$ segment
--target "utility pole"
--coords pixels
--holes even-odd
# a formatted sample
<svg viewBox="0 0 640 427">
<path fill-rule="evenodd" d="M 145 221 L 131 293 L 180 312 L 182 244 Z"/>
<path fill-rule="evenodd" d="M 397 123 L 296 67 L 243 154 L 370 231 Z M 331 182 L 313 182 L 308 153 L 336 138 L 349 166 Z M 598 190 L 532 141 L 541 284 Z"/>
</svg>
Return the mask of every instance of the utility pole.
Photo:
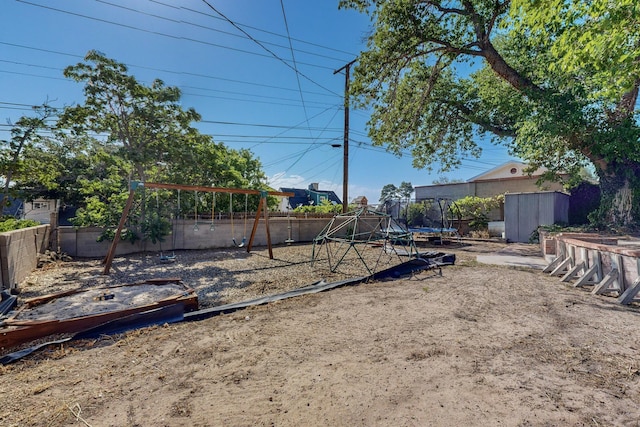
<svg viewBox="0 0 640 427">
<path fill-rule="evenodd" d="M 342 212 L 346 213 L 348 209 L 348 170 L 349 148 L 349 94 L 350 72 L 350 68 L 357 60 L 353 60 L 342 67 L 333 72 L 334 75 L 343 70 L 345 70 L 345 80 L 344 103 L 344 125 L 343 148 L 343 205 Z"/>
</svg>

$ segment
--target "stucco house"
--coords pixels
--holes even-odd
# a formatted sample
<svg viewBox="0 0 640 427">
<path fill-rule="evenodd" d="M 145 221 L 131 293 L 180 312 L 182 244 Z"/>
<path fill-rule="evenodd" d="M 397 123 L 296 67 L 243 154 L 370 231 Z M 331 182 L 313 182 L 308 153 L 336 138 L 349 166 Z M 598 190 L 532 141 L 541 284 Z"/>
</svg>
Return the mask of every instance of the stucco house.
<svg viewBox="0 0 640 427">
<path fill-rule="evenodd" d="M 563 191 L 562 183 L 554 182 L 545 182 L 541 188 L 536 182 L 547 169 L 541 168 L 529 175 L 525 171 L 527 164 L 515 161 L 510 161 L 473 177 L 462 183 L 452 183 L 433 185 L 415 186 L 415 198 L 417 202 L 429 199 L 444 198 L 455 200 L 468 196 L 489 197 L 507 193 L 519 193 L 543 191 Z"/>
<path fill-rule="evenodd" d="M 555 182 L 544 182 L 541 188 L 536 182 L 547 169 L 541 168 L 529 175 L 525 172 L 527 165 L 521 162 L 510 161 L 496 167 L 471 178 L 465 182 L 433 185 L 415 186 L 415 198 L 416 202 L 432 199 L 450 199 L 454 201 L 468 196 L 489 197 L 509 193 L 527 193 L 543 191 L 563 191 L 562 183 Z M 503 220 L 502 210 L 499 212 L 495 212 L 491 215 L 493 220 Z"/>
<path fill-rule="evenodd" d="M 359 207 L 365 207 L 365 209 L 368 205 L 368 199 L 365 197 L 367 196 L 358 196 L 350 203 Z"/>
</svg>

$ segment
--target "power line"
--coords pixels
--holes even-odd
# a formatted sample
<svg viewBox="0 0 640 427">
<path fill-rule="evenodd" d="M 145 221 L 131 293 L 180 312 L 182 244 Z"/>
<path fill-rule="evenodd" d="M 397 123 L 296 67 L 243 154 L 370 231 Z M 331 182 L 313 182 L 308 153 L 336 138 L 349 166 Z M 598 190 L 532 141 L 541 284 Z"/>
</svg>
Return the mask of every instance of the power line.
<svg viewBox="0 0 640 427">
<path fill-rule="evenodd" d="M 350 57 L 356 56 L 353 52 L 349 52 L 342 50 L 330 47 L 307 41 L 301 39 L 293 38 L 294 41 L 327 50 L 348 55 Z M 286 36 L 270 31 L 262 29 L 252 26 L 245 24 L 238 23 L 239 26 L 267 34 L 272 35 L 283 38 L 286 38 Z M 180 9 L 186 10 L 196 14 L 198 14 L 219 20 L 224 20 L 223 18 L 203 12 L 188 8 L 189 7 L 180 7 Z M 148 0 L 151 2 L 174 8 L 174 6 L 166 4 L 156 0 Z"/>
<path fill-rule="evenodd" d="M 303 136 L 289 136 L 267 135 L 254 135 L 232 134 L 210 133 L 211 137 L 212 136 L 223 138 L 225 137 L 240 138 L 245 138 L 276 139 L 287 140 L 310 140 L 314 141 L 319 139 L 317 137 Z M 335 137 L 333 138 L 323 138 L 327 142 L 337 141 L 341 139 L 340 137 Z"/>
<path fill-rule="evenodd" d="M 247 126 L 268 128 L 285 129 L 291 130 L 300 128 L 300 126 L 279 125 L 260 123 L 247 123 L 226 121 L 206 120 L 202 120 L 198 123 L 220 124 L 224 125 L 237 126 Z M 315 130 L 330 131 L 343 131 L 339 128 L 323 128 L 313 127 L 309 129 Z"/>
<path fill-rule="evenodd" d="M 241 102 L 250 102 L 256 104 L 260 103 L 261 104 L 275 105 L 288 106 L 298 106 L 302 104 L 298 101 L 289 99 L 273 97 L 254 95 L 258 97 L 270 99 L 278 99 L 286 101 L 291 101 L 294 103 L 282 103 L 271 101 L 261 101 L 253 99 L 244 99 L 211 95 L 198 94 L 196 93 L 183 92 L 183 95 L 216 99 L 229 100 Z M 334 106 L 336 105 L 325 103 L 315 102 L 311 102 L 312 104 L 316 104 L 317 106 L 311 108 L 323 108 L 329 105 Z M 240 95 L 245 95 L 240 93 L 236 93 Z"/>
<path fill-rule="evenodd" d="M 237 24 L 219 11 L 214 7 L 206 0 L 202 0 L 203 4 L 204 3 L 233 26 L 244 34 L 252 41 L 257 44 L 266 51 L 272 56 L 277 59 L 289 68 L 293 69 L 297 74 L 319 87 L 325 90 L 330 93 L 337 94 L 331 90 L 320 84 L 304 74 L 300 72 L 294 67 L 291 66 L 288 62 L 281 58 L 269 49 L 263 44 L 248 33 Z"/>
<path fill-rule="evenodd" d="M 130 7 L 116 4 L 103 0 L 93 0 L 95 1 L 112 7 L 126 10 L 135 13 L 175 23 L 188 25 L 226 35 L 233 37 L 244 38 L 240 35 L 204 25 L 198 24 L 193 22 L 182 20 L 178 20 L 155 14 L 143 11 Z M 327 59 L 338 61 L 342 61 L 342 59 L 304 50 L 298 49 L 299 52 Z M 260 41 L 265 44 L 281 48 L 288 48 L 285 46 L 265 41 Z M 164 4 L 161 5 L 171 7 L 175 9 L 192 11 L 191 10 L 183 7 L 176 7 Z M 210 15 L 210 17 L 220 19 L 214 16 Z M 245 26 L 240 24 L 239 24 L 241 26 Z"/>
<path fill-rule="evenodd" d="M 180 88 L 187 89 L 192 89 L 205 92 L 216 92 L 232 94 L 234 95 L 251 96 L 258 98 L 271 99 L 298 102 L 298 100 L 287 98 L 270 96 L 266 95 L 260 95 L 253 93 L 246 93 L 234 91 L 228 91 L 224 90 L 207 88 L 190 86 L 188 85 L 181 85 Z M 340 107 L 339 105 L 331 103 L 323 102 L 317 102 L 311 101 L 312 104 L 324 105 L 325 106 Z M 205 95 L 199 95 L 202 96 L 207 96 Z"/>
<path fill-rule="evenodd" d="M 309 121 L 308 114 L 300 81 L 300 74 L 297 65 L 294 52 L 289 30 L 287 19 L 284 6 L 283 0 L 280 0 L 283 18 L 289 43 L 289 47 L 293 61 L 296 79 L 297 84 L 304 115 L 304 116 L 308 125 Z M 311 131 L 308 132 L 311 134 Z"/>
<path fill-rule="evenodd" d="M 274 55 L 267 55 L 242 49 L 232 47 L 193 38 L 178 36 L 153 30 L 149 30 L 134 26 L 96 17 L 40 4 L 30 2 L 26 0 L 16 0 L 22 3 L 32 6 L 38 7 L 56 12 L 91 20 L 132 30 L 176 40 L 184 40 L 219 48 L 230 50 L 252 55 L 268 58 L 272 58 Z M 331 67 L 316 64 L 306 63 L 305 61 L 304 65 L 323 69 L 331 69 Z M 275 55 L 275 58 L 283 62 L 290 67 L 288 63 Z M 330 92 L 328 89 L 319 85 L 317 85 Z"/>
<path fill-rule="evenodd" d="M 274 89 L 286 91 L 297 91 L 299 90 L 285 87 L 232 79 L 204 74 L 196 73 L 185 71 L 181 71 L 150 67 L 134 64 L 124 64 L 128 66 L 126 67 L 143 69 L 177 75 L 184 75 L 235 83 L 270 89 Z M 82 60 L 82 56 L 57 51 L 10 43 L 0 41 L 0 45 L 5 45 L 28 50 L 32 50 L 73 57 Z M 62 72 L 64 69 L 36 64 L 18 61 L 0 60 L 0 62 L 3 62 L 37 68 L 49 69 Z M 14 71 L 0 71 L 2 72 L 35 77 L 56 79 L 70 81 L 69 79 L 58 78 L 54 77 L 23 73 Z M 323 96 L 334 96 L 324 93 L 308 91 L 304 93 Z M 214 90 L 216 89 L 196 88 L 200 90 Z"/>
<path fill-rule="evenodd" d="M 0 69 L 0 73 L 9 74 L 13 74 L 30 77 L 44 78 L 48 79 L 59 80 L 71 83 L 72 82 L 68 79 L 60 77 L 45 76 L 36 74 L 20 72 L 21 73 L 11 71 L 1 70 Z"/>
</svg>

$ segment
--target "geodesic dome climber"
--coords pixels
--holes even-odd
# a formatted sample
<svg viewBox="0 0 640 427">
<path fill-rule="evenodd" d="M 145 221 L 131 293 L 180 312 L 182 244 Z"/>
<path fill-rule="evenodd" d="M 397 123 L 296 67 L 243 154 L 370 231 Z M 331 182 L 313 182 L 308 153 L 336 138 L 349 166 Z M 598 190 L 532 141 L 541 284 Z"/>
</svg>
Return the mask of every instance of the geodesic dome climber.
<svg viewBox="0 0 640 427">
<path fill-rule="evenodd" d="M 311 266 L 320 261 L 327 261 L 331 272 L 336 272 L 341 263 L 347 260 L 361 262 L 368 274 L 372 274 L 382 268 L 389 267 L 394 261 L 401 261 L 400 256 L 418 256 L 418 252 L 410 232 L 388 214 L 365 208 L 361 208 L 355 211 L 336 215 L 314 239 Z"/>
</svg>

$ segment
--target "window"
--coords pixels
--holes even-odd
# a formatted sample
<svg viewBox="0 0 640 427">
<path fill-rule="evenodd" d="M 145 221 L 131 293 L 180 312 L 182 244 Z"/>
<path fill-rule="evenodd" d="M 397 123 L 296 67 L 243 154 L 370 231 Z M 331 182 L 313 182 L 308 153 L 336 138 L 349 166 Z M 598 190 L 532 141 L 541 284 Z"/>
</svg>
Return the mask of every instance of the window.
<svg viewBox="0 0 640 427">
<path fill-rule="evenodd" d="M 510 171 L 511 174 L 515 174 L 517 173 L 517 169 L 515 168 L 511 168 Z"/>
<path fill-rule="evenodd" d="M 33 202 L 33 209 L 36 210 L 36 209 L 41 210 L 49 210 L 49 202 Z"/>
</svg>

